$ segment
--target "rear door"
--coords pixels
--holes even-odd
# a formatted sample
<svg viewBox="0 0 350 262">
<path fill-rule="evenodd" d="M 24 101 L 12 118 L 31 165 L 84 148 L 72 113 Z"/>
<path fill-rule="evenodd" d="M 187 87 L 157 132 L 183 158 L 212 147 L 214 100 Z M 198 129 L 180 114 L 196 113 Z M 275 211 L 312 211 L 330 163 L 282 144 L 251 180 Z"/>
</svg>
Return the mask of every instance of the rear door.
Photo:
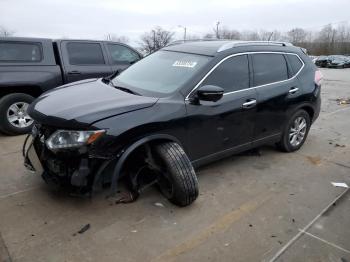
<svg viewBox="0 0 350 262">
<path fill-rule="evenodd" d="M 218 86 L 224 89 L 224 96 L 219 100 L 215 102 L 201 101 L 197 104 L 186 101 L 188 117 L 188 140 L 191 159 L 199 161 L 206 158 L 210 155 L 215 159 L 216 156 L 221 157 L 224 152 L 231 153 L 237 149 L 238 150 L 251 145 L 253 135 L 257 96 L 254 88 L 250 88 L 249 64 L 247 55 L 237 55 L 227 59 L 217 66 L 202 82 L 199 86 L 210 85 Z M 195 91 L 191 93 L 194 95 Z"/>
<path fill-rule="evenodd" d="M 106 48 L 111 66 L 113 72 L 115 72 L 118 70 L 123 70 L 130 66 L 132 64 L 136 62 L 141 59 L 141 57 L 137 52 L 125 45 L 121 44 L 113 43 L 107 43 L 109 42 L 105 43 L 104 44 Z"/>
<path fill-rule="evenodd" d="M 65 73 L 65 82 L 71 82 L 91 78 L 98 78 L 110 75 L 112 74 L 112 70 L 110 66 L 107 61 L 108 61 L 107 55 L 101 42 L 94 41 L 61 41 L 61 49 L 63 60 L 63 65 Z"/>
<path fill-rule="evenodd" d="M 297 72 L 293 71 L 287 62 L 287 55 L 290 55 L 299 60 L 297 56 L 293 54 L 273 53 L 255 53 L 250 55 L 253 67 L 253 84 L 257 91 L 258 97 L 258 101 L 254 139 L 256 143 L 263 142 L 263 138 L 278 138 L 283 129 L 285 123 L 287 119 L 287 110 L 297 102 L 301 93 L 299 82 L 296 76 Z M 304 65 L 300 60 L 299 70 Z"/>
</svg>

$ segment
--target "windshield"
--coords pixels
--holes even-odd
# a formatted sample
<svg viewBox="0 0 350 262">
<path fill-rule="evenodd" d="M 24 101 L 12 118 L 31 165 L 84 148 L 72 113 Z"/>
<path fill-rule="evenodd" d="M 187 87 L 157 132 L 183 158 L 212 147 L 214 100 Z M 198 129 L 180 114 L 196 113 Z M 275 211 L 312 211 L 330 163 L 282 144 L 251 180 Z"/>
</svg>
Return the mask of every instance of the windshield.
<svg viewBox="0 0 350 262">
<path fill-rule="evenodd" d="M 123 86 L 142 94 L 163 95 L 171 93 L 178 89 L 206 64 L 211 58 L 207 56 L 167 51 L 159 51 L 152 54 L 133 65 L 112 80 L 113 85 L 118 86 Z"/>
</svg>

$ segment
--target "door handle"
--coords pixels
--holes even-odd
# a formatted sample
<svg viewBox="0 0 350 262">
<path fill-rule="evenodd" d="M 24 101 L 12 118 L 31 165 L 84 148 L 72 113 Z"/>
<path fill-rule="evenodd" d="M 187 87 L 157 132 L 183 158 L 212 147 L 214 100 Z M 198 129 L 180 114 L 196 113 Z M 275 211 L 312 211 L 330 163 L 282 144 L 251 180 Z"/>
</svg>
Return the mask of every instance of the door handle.
<svg viewBox="0 0 350 262">
<path fill-rule="evenodd" d="M 244 109 L 250 108 L 256 105 L 257 101 L 254 99 L 250 99 L 250 100 L 242 104 L 242 108 L 246 108 Z"/>
<path fill-rule="evenodd" d="M 74 75 L 81 74 L 81 72 L 76 70 L 72 71 L 69 71 L 68 74 L 70 75 Z"/>
<path fill-rule="evenodd" d="M 294 87 L 290 89 L 289 92 L 290 94 L 294 94 L 295 93 L 300 89 L 296 87 Z"/>
</svg>

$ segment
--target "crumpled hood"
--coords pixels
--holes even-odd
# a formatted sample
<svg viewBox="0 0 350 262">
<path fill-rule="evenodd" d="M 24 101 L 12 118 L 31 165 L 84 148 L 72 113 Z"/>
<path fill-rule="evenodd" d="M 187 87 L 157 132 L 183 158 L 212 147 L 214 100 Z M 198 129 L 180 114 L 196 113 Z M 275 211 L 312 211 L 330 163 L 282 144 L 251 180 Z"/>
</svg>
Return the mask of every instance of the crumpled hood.
<svg viewBox="0 0 350 262">
<path fill-rule="evenodd" d="M 102 82 L 101 79 L 88 80 L 82 81 L 59 87 L 45 93 L 37 99 L 29 106 L 28 111 L 29 115 L 35 120 L 41 124 L 59 127 L 60 128 L 85 128 L 93 123 L 102 119 L 145 108 L 150 107 L 156 103 L 158 98 L 147 97 L 135 95 L 119 90 Z"/>
</svg>

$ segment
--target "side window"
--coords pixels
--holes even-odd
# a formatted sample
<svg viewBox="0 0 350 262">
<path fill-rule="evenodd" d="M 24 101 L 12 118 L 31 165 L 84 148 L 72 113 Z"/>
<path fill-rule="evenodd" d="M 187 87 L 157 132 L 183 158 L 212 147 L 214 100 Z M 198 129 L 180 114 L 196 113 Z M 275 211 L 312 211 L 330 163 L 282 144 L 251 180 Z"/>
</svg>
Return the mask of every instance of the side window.
<svg viewBox="0 0 350 262">
<path fill-rule="evenodd" d="M 262 85 L 276 82 L 288 79 L 288 73 L 286 61 L 282 54 L 253 54 L 252 56 L 254 72 L 254 86 L 258 86 Z"/>
<path fill-rule="evenodd" d="M 101 65 L 105 64 L 105 63 L 101 46 L 99 43 L 90 43 L 74 42 L 71 42 L 67 43 L 67 48 L 69 60 L 70 65 Z"/>
<path fill-rule="evenodd" d="M 135 52 L 127 47 L 123 46 L 124 45 L 112 44 L 107 44 L 108 50 L 112 59 L 112 63 L 115 64 L 129 64 L 135 62 L 140 59 L 139 55 Z"/>
<path fill-rule="evenodd" d="M 299 56 L 293 55 L 288 55 L 288 57 L 289 63 L 292 68 L 293 72 L 292 76 L 296 75 L 302 67 L 303 65 L 299 58 L 297 57 Z"/>
<path fill-rule="evenodd" d="M 34 43 L 14 42 L 0 42 L 0 62 L 40 62 L 42 59 L 42 51 L 41 44 L 39 43 Z"/>
<path fill-rule="evenodd" d="M 249 88 L 249 72 L 248 59 L 247 55 L 240 55 L 228 59 L 223 62 L 205 79 L 201 85 L 215 85 L 220 87 L 224 89 L 225 93 L 239 90 Z"/>
</svg>

